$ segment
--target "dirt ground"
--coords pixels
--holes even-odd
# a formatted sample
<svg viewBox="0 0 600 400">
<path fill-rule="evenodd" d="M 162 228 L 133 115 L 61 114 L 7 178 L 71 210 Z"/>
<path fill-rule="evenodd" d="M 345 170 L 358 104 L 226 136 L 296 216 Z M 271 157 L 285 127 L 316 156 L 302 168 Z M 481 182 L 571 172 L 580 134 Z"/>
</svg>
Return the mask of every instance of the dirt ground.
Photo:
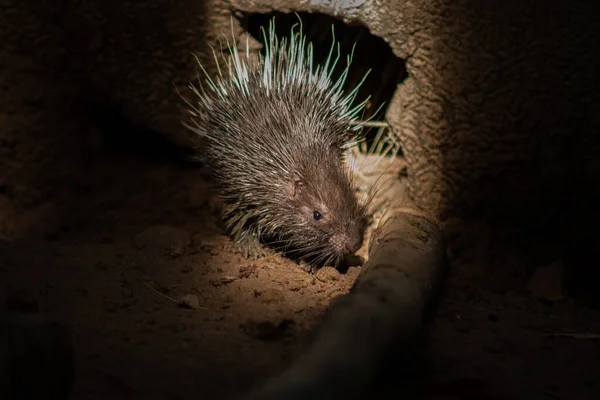
<svg viewBox="0 0 600 400">
<path fill-rule="evenodd" d="M 198 169 L 157 160 L 144 159 L 124 153 L 107 153 L 91 174 L 89 186 L 81 195 L 81 202 L 59 231 L 42 237 L 0 244 L 0 296 L 23 290 L 46 312 L 70 322 L 74 332 L 77 371 L 73 399 L 181 399 L 226 398 L 241 394 L 252 385 L 281 370 L 299 349 L 306 333 L 333 297 L 347 292 L 360 270 L 352 266 L 345 274 L 326 268 L 313 277 L 275 254 L 255 262 L 230 253 L 230 243 L 208 201 L 207 187 Z M 599 399 L 600 342 L 594 334 L 600 334 L 600 313 L 565 302 L 553 305 L 540 303 L 524 294 L 501 294 L 486 290 L 466 289 L 452 284 L 433 324 L 431 345 L 426 354 L 434 372 L 429 399 Z M 399 388 L 389 390 L 385 398 L 405 398 Z"/>
</svg>

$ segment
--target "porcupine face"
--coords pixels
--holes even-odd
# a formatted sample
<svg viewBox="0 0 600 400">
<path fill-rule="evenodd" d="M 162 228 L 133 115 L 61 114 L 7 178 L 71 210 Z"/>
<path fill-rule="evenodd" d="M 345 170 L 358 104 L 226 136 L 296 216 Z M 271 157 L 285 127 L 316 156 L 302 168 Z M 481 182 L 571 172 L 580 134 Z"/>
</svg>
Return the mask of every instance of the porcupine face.
<svg viewBox="0 0 600 400">
<path fill-rule="evenodd" d="M 291 211 L 289 215 L 290 221 L 286 226 L 289 230 L 289 241 L 293 248 L 314 263 L 328 265 L 337 264 L 344 255 L 354 253 L 362 246 L 366 220 L 364 209 L 358 202 L 351 182 L 340 163 L 338 155 L 331 151 L 331 154 L 306 163 L 298 168 L 290 184 L 289 204 Z"/>
</svg>

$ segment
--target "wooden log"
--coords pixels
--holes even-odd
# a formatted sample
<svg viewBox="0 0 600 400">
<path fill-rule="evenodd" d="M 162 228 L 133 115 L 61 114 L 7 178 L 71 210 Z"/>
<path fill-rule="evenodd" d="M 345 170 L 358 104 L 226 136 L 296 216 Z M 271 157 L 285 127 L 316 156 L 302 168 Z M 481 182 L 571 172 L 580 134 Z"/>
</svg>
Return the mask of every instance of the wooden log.
<svg viewBox="0 0 600 400">
<path fill-rule="evenodd" d="M 398 208 L 387 213 L 374 233 L 369 247 L 369 259 L 350 292 L 334 302 L 317 328 L 312 342 L 305 351 L 289 368 L 251 393 L 248 398 L 253 400 L 282 399 L 290 400 L 297 399 L 309 400 L 355 398 L 365 391 L 377 375 L 384 361 L 393 349 L 401 357 L 409 357 L 423 329 L 427 311 L 432 303 L 444 262 L 445 251 L 439 226 L 435 220 L 416 208 Z"/>
</svg>

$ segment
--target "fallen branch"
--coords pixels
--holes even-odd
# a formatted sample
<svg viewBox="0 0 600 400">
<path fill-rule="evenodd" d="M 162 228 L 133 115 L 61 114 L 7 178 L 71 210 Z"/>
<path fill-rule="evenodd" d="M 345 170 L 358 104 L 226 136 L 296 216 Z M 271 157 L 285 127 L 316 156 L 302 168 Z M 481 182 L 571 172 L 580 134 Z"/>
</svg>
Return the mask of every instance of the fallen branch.
<svg viewBox="0 0 600 400">
<path fill-rule="evenodd" d="M 432 300 L 442 271 L 444 249 L 438 224 L 426 214 L 414 208 L 401 208 L 388 212 L 373 235 L 369 251 L 369 258 L 351 291 L 333 304 L 317 328 L 313 342 L 300 357 L 286 370 L 254 391 L 248 398 L 254 400 L 286 399 L 309 400 L 355 398 L 364 393 L 377 374 L 385 357 L 394 349 L 401 348 L 400 356 L 407 355 L 411 352 L 422 329 L 426 311 Z"/>
</svg>

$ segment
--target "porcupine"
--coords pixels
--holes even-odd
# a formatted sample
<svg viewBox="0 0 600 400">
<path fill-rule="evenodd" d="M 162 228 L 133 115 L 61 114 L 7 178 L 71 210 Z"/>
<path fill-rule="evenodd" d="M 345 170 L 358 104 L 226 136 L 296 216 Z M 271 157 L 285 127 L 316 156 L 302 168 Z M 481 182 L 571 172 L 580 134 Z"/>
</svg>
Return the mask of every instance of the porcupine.
<svg viewBox="0 0 600 400">
<path fill-rule="evenodd" d="M 203 68 L 208 88 L 190 86 L 197 97 L 195 105 L 189 101 L 191 120 L 186 126 L 205 140 L 201 156 L 211 171 L 224 202 L 223 217 L 235 243 L 234 250 L 249 259 L 265 255 L 261 242 L 267 237 L 267 243 L 296 259 L 305 270 L 312 271 L 323 265 L 336 265 L 347 255 L 355 252 L 362 246 L 366 222 L 366 202 L 358 202 L 352 178 L 343 165 L 346 150 L 358 143 L 361 124 L 356 118 L 368 99 L 357 105 L 352 106 L 361 83 L 345 96 L 342 87 L 348 73 L 352 55 L 348 55 L 346 67 L 338 80 L 332 80 L 332 73 L 340 56 L 339 46 L 334 39 L 326 63 L 313 68 L 312 44 L 307 44 L 300 25 L 299 33 L 293 27 L 289 38 L 278 39 L 275 34 L 275 23 L 272 19 L 267 32 L 262 28 L 266 51 L 254 68 L 246 59 L 241 59 L 237 48 L 233 46 L 227 61 L 228 77 L 220 71 L 216 79 L 211 79 Z M 337 56 L 333 59 L 333 51 L 337 46 Z"/>
</svg>

